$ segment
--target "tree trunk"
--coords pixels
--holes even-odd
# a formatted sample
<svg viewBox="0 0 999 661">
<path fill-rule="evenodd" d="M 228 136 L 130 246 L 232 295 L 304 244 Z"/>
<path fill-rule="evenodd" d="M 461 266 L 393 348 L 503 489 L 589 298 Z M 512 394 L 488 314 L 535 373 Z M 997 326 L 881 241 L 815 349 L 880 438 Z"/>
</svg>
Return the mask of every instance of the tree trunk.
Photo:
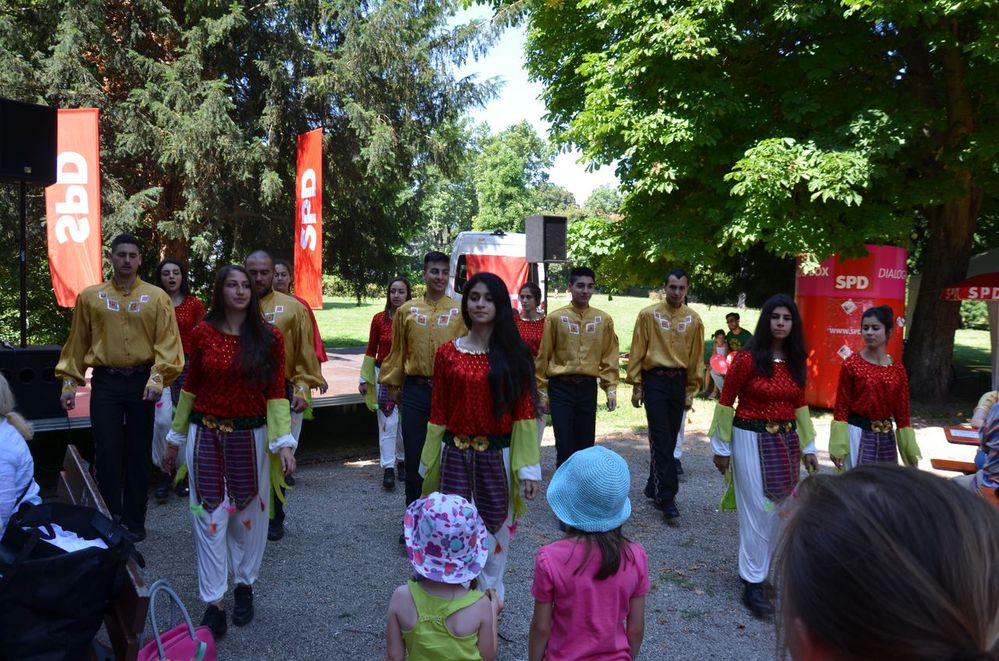
<svg viewBox="0 0 999 661">
<path fill-rule="evenodd" d="M 944 399 L 950 386 L 954 335 L 960 324 L 960 303 L 940 300 L 942 289 L 965 278 L 971 254 L 972 238 L 977 221 L 977 195 L 970 192 L 968 196 L 928 210 L 929 222 L 929 235 L 916 308 L 910 322 L 911 329 L 905 351 L 905 362 L 909 375 L 911 396 L 917 400 L 938 402 Z"/>
<path fill-rule="evenodd" d="M 974 117 L 971 97 L 965 83 L 966 63 L 959 49 L 952 46 L 939 49 L 946 84 L 947 128 L 944 138 L 942 166 L 960 185 L 963 194 L 927 210 L 929 234 L 917 304 L 911 322 L 911 330 L 905 352 L 905 363 L 908 370 L 912 397 L 925 401 L 940 402 L 946 397 L 951 381 L 954 334 L 960 324 L 960 302 L 940 301 L 940 295 L 943 288 L 965 279 L 971 255 L 973 237 L 981 207 L 982 190 L 974 185 L 972 173 L 962 164 L 958 154 L 974 131 Z M 953 22 L 945 25 L 954 35 L 956 42 L 960 42 L 959 25 Z"/>
<path fill-rule="evenodd" d="M 189 264 L 190 251 L 187 239 L 177 238 L 176 239 L 163 237 L 161 241 L 161 248 L 160 253 L 161 259 L 171 258 L 176 260 L 187 268 Z"/>
</svg>

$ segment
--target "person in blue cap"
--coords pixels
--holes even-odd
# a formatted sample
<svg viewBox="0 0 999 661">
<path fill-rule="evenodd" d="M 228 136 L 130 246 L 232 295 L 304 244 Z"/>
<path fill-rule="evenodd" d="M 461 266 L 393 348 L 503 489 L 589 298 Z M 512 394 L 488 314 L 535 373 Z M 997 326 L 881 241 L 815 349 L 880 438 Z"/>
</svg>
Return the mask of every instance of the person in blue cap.
<svg viewBox="0 0 999 661">
<path fill-rule="evenodd" d="M 644 633 L 645 596 L 650 588 L 647 556 L 643 545 L 628 540 L 622 533 L 622 525 L 631 515 L 629 492 L 631 480 L 627 462 L 620 456 L 601 445 L 575 452 L 557 469 L 548 487 L 547 498 L 551 509 L 567 529 L 565 538 L 540 548 L 536 556 L 532 593 L 535 603 L 529 638 L 529 660 L 534 661 L 564 659 L 597 658 L 607 661 L 630 661 L 638 656 Z"/>
</svg>

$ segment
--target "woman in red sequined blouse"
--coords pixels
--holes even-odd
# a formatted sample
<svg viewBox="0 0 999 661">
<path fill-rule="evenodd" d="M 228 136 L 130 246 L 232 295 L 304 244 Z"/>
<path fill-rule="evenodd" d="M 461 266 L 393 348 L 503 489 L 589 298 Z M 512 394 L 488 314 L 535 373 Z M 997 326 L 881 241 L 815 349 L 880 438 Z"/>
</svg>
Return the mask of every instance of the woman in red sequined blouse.
<svg viewBox="0 0 999 661">
<path fill-rule="evenodd" d="M 284 347 L 280 331 L 263 320 L 257 299 L 245 269 L 229 264 L 218 271 L 210 311 L 191 334 L 190 375 L 182 392 L 167 443 L 164 469 L 172 469 L 180 447 L 186 445 L 192 519 L 196 542 L 200 596 L 208 605 L 202 623 L 219 636 L 226 631 L 226 618 L 222 606 L 230 573 L 235 577 L 235 602 L 232 623 L 241 626 L 253 619 L 252 586 L 257 577 L 267 539 L 267 526 L 271 504 L 272 477 L 283 488 L 283 477 L 295 469 L 294 449 L 296 444 L 290 428 L 290 407 L 284 391 Z"/>
<path fill-rule="evenodd" d="M 765 595 L 763 585 L 768 575 L 771 556 L 771 541 L 775 539 L 777 522 L 776 509 L 791 492 L 799 480 L 799 461 L 811 472 L 818 469 L 814 444 L 815 434 L 804 395 L 806 355 L 800 316 L 794 301 L 784 295 L 775 295 L 764 304 L 752 341 L 734 359 L 728 370 L 709 431 L 716 468 L 726 476 L 731 466 L 740 530 L 739 573 L 745 585 L 743 601 L 754 615 L 763 616 L 773 613 L 773 606 Z"/>
<path fill-rule="evenodd" d="M 833 463 L 840 469 L 848 469 L 863 463 L 897 463 L 899 453 L 908 466 L 917 466 L 920 455 L 910 420 L 909 390 L 906 371 L 900 363 L 895 363 L 885 349 L 893 328 L 894 315 L 890 306 L 880 306 L 864 311 L 861 321 L 861 334 L 865 347 L 847 358 L 841 369 L 830 435 L 829 452 Z M 897 431 L 892 434 L 893 418 Z"/>
<path fill-rule="evenodd" d="M 533 356 L 536 357 L 540 348 L 544 328 L 545 316 L 539 309 L 542 294 L 539 286 L 533 282 L 527 282 L 520 288 L 519 297 L 521 308 L 520 314 L 514 318 L 520 336 L 530 348 Z M 539 412 L 537 440 L 540 448 L 543 438 L 547 416 Z"/>
<path fill-rule="evenodd" d="M 406 278 L 396 277 L 388 282 L 385 309 L 375 314 L 371 321 L 368 343 L 362 363 L 359 391 L 364 396 L 368 408 L 376 412 L 379 434 L 380 465 L 383 470 L 382 487 L 388 491 L 394 490 L 396 481 L 405 481 L 405 463 L 399 411 L 395 403 L 388 395 L 388 387 L 377 385 L 382 362 L 391 351 L 393 319 L 398 309 L 407 301 L 411 300 L 411 286 Z"/>
<path fill-rule="evenodd" d="M 504 598 L 503 576 L 515 519 L 527 510 L 520 497 L 521 483 L 525 499 L 534 499 L 541 476 L 539 450 L 536 440 L 535 396 L 531 352 L 516 331 L 506 285 L 492 273 L 478 273 L 468 281 L 462 301 L 462 314 L 469 333 L 439 347 L 435 355 L 433 394 L 427 436 L 420 462 L 424 495 L 434 491 L 460 495 L 475 503 L 489 535 L 489 556 L 479 579 L 480 590 L 493 590 L 501 605 Z"/>
<path fill-rule="evenodd" d="M 156 421 L 152 442 L 152 458 L 155 466 L 161 463 L 165 446 L 165 441 L 172 419 L 172 410 L 176 406 L 189 370 L 187 357 L 190 352 L 191 334 L 193 329 L 204 318 L 205 310 L 203 303 L 190 292 L 190 287 L 186 271 L 177 260 L 167 258 L 160 262 L 156 270 L 156 282 L 170 297 L 173 305 L 185 356 L 185 366 L 181 373 L 171 386 L 164 388 L 160 400 L 156 405 Z M 161 502 L 167 500 L 172 479 L 171 475 L 162 473 L 154 493 L 155 497 Z M 186 480 L 181 480 L 177 485 L 176 494 L 181 497 L 188 497 Z"/>
</svg>

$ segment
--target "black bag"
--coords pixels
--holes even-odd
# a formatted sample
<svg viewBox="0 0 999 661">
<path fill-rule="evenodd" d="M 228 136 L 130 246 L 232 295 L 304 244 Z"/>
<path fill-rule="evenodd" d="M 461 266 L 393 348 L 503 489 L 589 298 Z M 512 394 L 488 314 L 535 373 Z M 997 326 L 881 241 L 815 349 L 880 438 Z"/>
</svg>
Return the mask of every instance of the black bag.
<svg viewBox="0 0 999 661">
<path fill-rule="evenodd" d="M 104 614 L 122 579 L 132 545 L 125 537 L 122 527 L 93 508 L 59 503 L 24 505 L 11 518 L 0 542 L 0 658 L 22 661 L 68 661 L 82 658 L 101 625 Z M 53 523 L 86 539 L 102 539 L 108 549 L 94 547 L 68 552 L 46 541 L 54 538 Z"/>
</svg>

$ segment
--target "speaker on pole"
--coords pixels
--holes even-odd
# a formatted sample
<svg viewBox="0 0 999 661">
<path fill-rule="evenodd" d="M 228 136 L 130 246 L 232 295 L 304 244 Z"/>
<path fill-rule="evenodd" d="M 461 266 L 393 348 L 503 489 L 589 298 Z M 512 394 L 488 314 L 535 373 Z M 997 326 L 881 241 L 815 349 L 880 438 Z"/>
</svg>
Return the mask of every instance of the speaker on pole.
<svg viewBox="0 0 999 661">
<path fill-rule="evenodd" d="M 567 261 L 567 247 L 566 238 L 567 218 L 562 216 L 535 215 L 525 219 L 526 239 L 526 258 L 528 262 L 535 263 L 542 262 L 546 263 Z"/>
<path fill-rule="evenodd" d="M 0 98 L 0 179 L 23 182 L 29 185 L 47 186 L 56 182 L 57 152 L 57 108 L 31 104 Z"/>
<path fill-rule="evenodd" d="M 58 361 L 61 347 L 57 345 L 46 345 L 21 348 L 0 348 L 0 372 L 7 380 L 15 397 L 18 411 L 29 420 L 66 417 L 62 408 L 59 399 L 61 392 L 61 381 L 55 377 L 54 369 Z"/>
</svg>

